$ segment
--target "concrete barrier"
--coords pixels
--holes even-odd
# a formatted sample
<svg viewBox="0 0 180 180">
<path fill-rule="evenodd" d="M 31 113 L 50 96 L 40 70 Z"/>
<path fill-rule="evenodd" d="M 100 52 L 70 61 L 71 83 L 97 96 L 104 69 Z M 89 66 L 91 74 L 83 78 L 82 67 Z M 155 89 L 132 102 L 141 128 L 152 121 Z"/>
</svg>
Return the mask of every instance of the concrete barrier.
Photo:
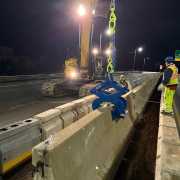
<svg viewBox="0 0 180 180">
<path fill-rule="evenodd" d="M 125 118 L 118 121 L 112 121 L 111 112 L 111 108 L 106 105 L 98 110 L 89 113 L 78 121 L 72 124 L 42 143 L 37 146 L 33 149 L 33 164 L 35 167 L 36 171 L 34 179 L 43 180 L 60 180 L 58 179 L 69 180 L 73 179 L 82 180 L 91 180 L 89 179 L 97 180 L 112 179 L 114 173 L 117 160 L 121 160 L 127 148 L 130 136 L 134 126 L 143 110 L 159 78 L 159 74 L 155 74 L 149 77 L 144 84 L 140 86 L 135 90 L 128 93 L 124 96 L 128 101 L 128 113 Z M 44 173 L 42 176 L 42 170 Z M 145 95 L 145 100 L 143 99 Z"/>
<path fill-rule="evenodd" d="M 119 82 L 120 78 L 121 77 L 119 76 L 123 74 L 126 78 L 126 82 L 127 80 L 129 90 L 131 90 L 137 87 L 138 86 L 142 85 L 147 79 L 147 78 L 151 77 L 155 75 L 156 77 L 157 73 L 152 73 L 154 72 L 149 73 L 145 72 L 133 72 L 129 71 L 131 72 L 119 72 L 113 73 L 114 80 L 118 82 Z M 91 89 L 97 85 L 97 82 L 94 82 L 86 84 L 81 87 L 80 86 L 79 93 L 79 97 L 84 97 L 91 94 L 90 92 L 90 88 Z"/>
<path fill-rule="evenodd" d="M 31 148 L 41 142 L 41 138 L 40 127 L 39 121 L 36 119 L 28 119 L 23 121 L 12 124 L 9 125 L 2 128 L 0 128 L 0 174 L 3 174 L 9 171 L 23 161 L 31 157 Z"/>
<path fill-rule="evenodd" d="M 142 72 L 138 71 L 123 71 L 121 72 L 117 72 L 113 74 L 114 79 L 117 81 L 119 81 L 119 78 L 121 74 L 125 75 L 126 79 L 128 80 L 132 87 L 132 89 L 133 89 L 138 86 L 142 84 L 146 79 L 148 77 L 150 77 L 158 73 L 154 72 L 155 73 L 151 72 L 144 72 L 140 71 Z"/>
<path fill-rule="evenodd" d="M 42 140 L 44 140 L 53 134 L 68 126 L 74 122 L 78 120 L 92 111 L 91 102 L 97 97 L 93 95 L 92 95 L 85 97 L 60 106 L 42 113 L 38 115 L 34 116 L 34 118 L 39 119 L 41 123 L 42 133 L 43 135 Z M 154 80 L 154 81 L 147 81 L 140 86 L 132 90 L 132 93 L 129 93 L 128 100 L 129 100 L 128 105 L 132 107 L 129 110 L 134 118 L 131 119 L 136 119 L 139 114 L 141 113 L 142 109 L 145 105 L 152 91 L 153 86 L 155 80 L 156 82 L 157 82 L 158 77 L 149 77 L 149 79 L 153 78 Z M 136 107 L 135 106 L 136 102 L 137 103 L 141 104 Z"/>
<path fill-rule="evenodd" d="M 71 112 L 75 114 L 75 116 L 73 120 L 70 120 L 73 122 L 81 118 L 87 114 L 92 111 L 92 107 L 91 104 L 92 102 L 95 98 L 95 96 L 90 96 L 86 98 L 82 98 L 78 100 L 73 101 L 64 105 L 63 105 L 55 108 L 58 109 L 62 112 L 62 119 L 64 119 L 63 116 L 67 116 L 64 114 L 66 114 L 71 111 Z M 65 126 L 66 128 L 66 125 Z"/>
<path fill-rule="evenodd" d="M 78 120 L 87 114 L 92 111 L 91 103 L 95 97 L 93 96 L 89 96 L 91 97 L 84 98 L 77 100 L 71 102 L 64 105 L 62 105 L 39 114 L 34 116 L 34 118 L 39 120 L 41 125 L 42 136 L 42 140 L 44 140 L 48 138 L 51 135 L 58 132 L 68 126 L 74 122 Z"/>
<path fill-rule="evenodd" d="M 102 109 L 92 112 L 80 120 L 73 124 L 69 126 L 46 142 L 41 144 L 33 150 L 33 165 L 36 167 L 44 162 L 43 153 L 43 147 L 46 148 L 47 152 L 46 156 L 47 160 L 45 163 L 49 166 L 44 166 L 45 176 L 52 180 L 56 180 L 60 179 L 67 180 L 73 179 L 84 180 L 90 180 L 103 179 L 108 176 L 108 172 L 110 171 L 112 166 L 117 159 L 116 159 L 120 152 L 124 151 L 127 145 L 127 140 L 133 125 L 132 121 L 128 118 L 121 120 L 118 122 L 112 121 L 111 112 L 109 108 L 102 108 Z M 35 174 L 36 178 L 40 180 L 42 178 L 40 174 Z M 39 155 L 37 158 L 37 154 L 42 155 L 42 160 Z M 44 144 L 48 144 L 47 146 Z M 38 158 L 38 162 L 36 161 Z"/>
<path fill-rule="evenodd" d="M 33 117 L 37 119 L 38 119 L 40 124 L 42 135 L 41 141 L 45 139 L 55 132 L 60 131 L 62 128 L 63 130 L 63 122 L 60 118 L 60 116 L 61 112 L 57 109 L 51 109 L 47 111 L 46 111 L 35 116 Z"/>
<path fill-rule="evenodd" d="M 144 109 L 145 105 L 147 102 L 154 88 L 154 83 L 151 79 L 150 77 L 150 80 L 146 82 L 145 82 L 140 86 L 134 89 L 133 92 L 133 100 L 134 106 L 137 106 L 133 109 L 135 110 L 135 115 L 136 113 L 138 117 L 142 112 Z M 156 83 L 158 79 L 155 79 Z"/>
</svg>

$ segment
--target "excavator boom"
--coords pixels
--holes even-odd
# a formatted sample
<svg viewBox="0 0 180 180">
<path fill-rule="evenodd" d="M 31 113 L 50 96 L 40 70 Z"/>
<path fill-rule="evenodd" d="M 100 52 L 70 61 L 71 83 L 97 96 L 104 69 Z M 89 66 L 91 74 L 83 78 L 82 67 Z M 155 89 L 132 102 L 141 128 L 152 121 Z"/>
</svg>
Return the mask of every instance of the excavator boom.
<svg viewBox="0 0 180 180">
<path fill-rule="evenodd" d="M 88 73 L 89 59 L 90 45 L 91 33 L 93 17 L 93 13 L 92 12 L 96 5 L 97 1 L 98 0 L 81 0 L 80 3 L 81 3 L 86 7 L 88 12 L 84 18 L 81 25 L 81 56 L 80 67 L 81 73 L 89 74 Z"/>
</svg>

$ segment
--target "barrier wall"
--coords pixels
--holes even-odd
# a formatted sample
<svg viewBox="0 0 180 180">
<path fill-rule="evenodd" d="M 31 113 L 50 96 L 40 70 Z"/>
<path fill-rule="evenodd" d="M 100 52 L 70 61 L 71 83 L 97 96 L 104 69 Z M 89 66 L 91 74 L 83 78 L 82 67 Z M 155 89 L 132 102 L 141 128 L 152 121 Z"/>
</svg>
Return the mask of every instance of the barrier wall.
<svg viewBox="0 0 180 180">
<path fill-rule="evenodd" d="M 128 86 L 129 90 L 131 90 L 140 85 L 144 83 L 142 82 L 145 82 L 147 78 L 151 77 L 154 73 L 152 71 L 151 73 L 147 72 L 133 72 L 129 71 L 131 72 L 119 72 L 113 73 L 113 77 L 115 81 L 119 82 L 120 78 L 120 74 L 121 75 L 123 74 L 125 77 L 129 87 Z M 80 88 L 79 92 L 79 96 L 82 97 L 86 96 L 91 94 L 89 90 L 91 89 L 95 86 L 95 82 L 90 83 L 86 84 Z"/>
<path fill-rule="evenodd" d="M 113 164 L 116 160 L 118 154 L 123 151 L 123 150 L 127 144 L 127 140 L 133 125 L 132 121 L 128 118 L 121 120 L 118 122 L 112 121 L 111 112 L 109 108 L 102 108 L 101 110 L 92 112 L 85 117 L 65 129 L 48 141 L 46 142 L 50 145 L 45 147 L 47 150 L 47 154 L 45 163 L 47 163 L 49 167 L 44 167 L 45 175 L 49 179 L 54 180 L 59 179 L 68 180 L 72 179 L 83 180 L 89 180 L 104 179 L 108 174 Z M 44 144 L 41 145 L 33 150 L 33 164 L 37 167 L 36 161 L 37 159 L 36 155 L 40 153 L 42 156 L 42 152 L 39 148 L 43 149 Z M 41 179 L 39 175 L 38 179 Z"/>
<path fill-rule="evenodd" d="M 119 119 L 119 121 L 112 121 L 111 112 L 111 108 L 107 106 L 95 111 L 89 113 L 78 121 L 72 124 L 45 141 L 41 143 L 33 149 L 33 164 L 36 168 L 34 179 L 39 180 L 57 180 L 61 179 L 66 180 L 70 180 L 74 179 L 81 180 L 88 180 L 92 179 L 95 180 L 112 179 L 117 164 L 117 159 L 121 160 L 127 148 L 130 136 L 134 126 L 143 110 L 153 90 L 159 79 L 159 74 L 151 74 L 142 85 L 140 85 L 124 96 L 128 101 L 128 113 L 124 119 Z M 43 170 L 44 174 L 41 174 Z"/>
<path fill-rule="evenodd" d="M 87 114 L 92 111 L 91 103 L 95 97 L 96 96 L 89 96 L 91 97 L 84 98 L 77 100 L 71 102 L 49 110 L 35 116 L 33 117 L 36 119 L 38 119 L 41 125 L 42 133 L 42 140 L 44 140 L 54 133 L 58 132 L 68 126 L 74 122 L 78 120 Z"/>
</svg>

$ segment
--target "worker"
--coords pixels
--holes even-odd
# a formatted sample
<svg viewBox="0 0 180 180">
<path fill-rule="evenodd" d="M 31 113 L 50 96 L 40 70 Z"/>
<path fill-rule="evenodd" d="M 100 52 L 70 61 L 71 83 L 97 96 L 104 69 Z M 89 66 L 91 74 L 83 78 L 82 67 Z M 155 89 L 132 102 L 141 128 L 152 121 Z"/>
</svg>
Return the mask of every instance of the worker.
<svg viewBox="0 0 180 180">
<path fill-rule="evenodd" d="M 165 64 L 166 66 L 164 71 L 163 76 L 162 82 L 160 86 L 161 88 L 159 89 L 164 89 L 164 107 L 162 113 L 168 115 L 173 115 L 173 100 L 174 96 L 178 83 L 178 69 L 174 63 L 174 58 L 172 57 L 167 57 L 165 60 Z"/>
<path fill-rule="evenodd" d="M 128 81 L 126 79 L 125 75 L 120 75 L 119 82 L 122 86 L 128 88 L 126 89 L 130 89 L 130 85 Z"/>
</svg>

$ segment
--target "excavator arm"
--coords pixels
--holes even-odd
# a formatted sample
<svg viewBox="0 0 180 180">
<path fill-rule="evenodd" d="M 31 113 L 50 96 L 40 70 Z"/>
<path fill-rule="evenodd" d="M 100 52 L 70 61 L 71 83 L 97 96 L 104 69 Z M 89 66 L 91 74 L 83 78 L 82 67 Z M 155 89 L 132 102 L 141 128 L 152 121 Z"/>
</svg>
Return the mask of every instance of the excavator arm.
<svg viewBox="0 0 180 180">
<path fill-rule="evenodd" d="M 91 30 L 92 28 L 93 14 L 92 12 L 96 5 L 97 1 L 98 0 L 81 0 L 80 3 L 82 3 L 87 9 L 87 13 L 84 18 L 81 25 L 81 52 L 80 69 L 82 74 L 88 74 L 89 58 L 90 48 Z"/>
<path fill-rule="evenodd" d="M 86 13 L 84 17 L 82 17 L 81 26 L 81 47 L 80 70 L 81 78 L 77 75 L 78 70 L 77 63 L 76 59 L 72 58 L 66 60 L 65 65 L 65 79 L 62 83 L 62 80 L 53 81 L 44 83 L 42 87 L 42 93 L 44 96 L 53 97 L 64 95 L 69 90 L 71 91 L 75 89 L 75 86 L 79 88 L 80 86 L 86 82 L 87 82 L 89 61 L 90 43 L 93 17 L 93 13 L 92 12 L 95 7 L 98 0 L 79 0 L 79 4 L 81 4 L 85 7 L 87 12 Z M 69 84 L 69 81 L 66 79 L 73 80 L 74 84 Z M 82 77 L 84 80 L 86 81 L 82 81 Z"/>
</svg>

